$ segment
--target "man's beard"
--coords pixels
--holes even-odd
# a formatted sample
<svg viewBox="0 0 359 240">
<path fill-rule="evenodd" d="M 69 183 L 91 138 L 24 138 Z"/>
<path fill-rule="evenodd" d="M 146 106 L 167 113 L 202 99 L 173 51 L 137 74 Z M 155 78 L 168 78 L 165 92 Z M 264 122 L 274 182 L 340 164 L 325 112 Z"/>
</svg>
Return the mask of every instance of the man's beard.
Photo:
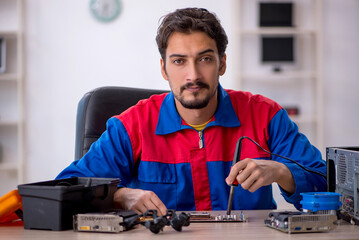
<svg viewBox="0 0 359 240">
<path fill-rule="evenodd" d="M 201 109 L 207 106 L 210 101 L 214 95 L 215 95 L 216 91 L 213 91 L 213 93 L 208 93 L 205 97 L 204 99 L 197 99 L 186 101 L 183 96 L 180 95 L 185 89 L 191 87 L 196 86 L 210 90 L 210 86 L 202 82 L 191 83 L 191 82 L 186 84 L 180 88 L 180 94 L 174 96 L 180 102 L 183 107 L 190 109 Z M 195 98 L 199 95 L 199 92 L 194 92 L 193 94 Z M 214 88 L 217 89 L 217 88 L 218 87 Z"/>
</svg>

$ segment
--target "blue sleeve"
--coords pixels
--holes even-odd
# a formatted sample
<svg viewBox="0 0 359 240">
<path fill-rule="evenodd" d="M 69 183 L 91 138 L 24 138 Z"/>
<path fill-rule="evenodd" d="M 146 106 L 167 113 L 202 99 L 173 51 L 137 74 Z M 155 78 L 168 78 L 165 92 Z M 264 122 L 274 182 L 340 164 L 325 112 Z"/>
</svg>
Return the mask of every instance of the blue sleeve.
<svg viewBox="0 0 359 240">
<path fill-rule="evenodd" d="M 86 154 L 80 159 L 73 162 L 56 177 L 58 179 L 72 177 L 90 177 L 113 178 L 120 178 L 121 182 L 120 186 L 125 186 L 131 179 L 133 168 L 133 160 L 132 147 L 129 136 L 122 122 L 116 118 L 110 118 L 107 123 L 107 128 L 106 130 L 97 141 L 92 144 L 87 154 Z"/>
<path fill-rule="evenodd" d="M 326 175 L 326 164 L 321 155 L 320 151 L 311 144 L 305 135 L 299 132 L 296 124 L 291 120 L 284 109 L 282 109 L 275 115 L 271 121 L 268 129 L 269 137 L 269 147 L 271 152 L 292 159 L 309 169 Z M 308 172 L 297 165 L 296 164 L 284 159 L 273 155 L 272 159 L 283 163 L 288 167 L 292 174 L 296 185 L 295 192 L 290 195 L 281 188 L 281 193 L 287 202 L 292 203 L 297 209 L 301 208 L 300 202 L 303 198 L 299 193 L 308 192 L 326 191 L 326 178 L 317 174 Z"/>
</svg>

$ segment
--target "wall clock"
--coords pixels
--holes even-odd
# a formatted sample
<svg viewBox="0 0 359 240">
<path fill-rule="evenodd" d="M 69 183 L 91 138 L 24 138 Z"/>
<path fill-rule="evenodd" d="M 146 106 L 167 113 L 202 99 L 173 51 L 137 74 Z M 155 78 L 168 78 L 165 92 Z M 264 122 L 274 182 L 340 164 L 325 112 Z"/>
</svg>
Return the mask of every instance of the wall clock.
<svg viewBox="0 0 359 240">
<path fill-rule="evenodd" d="M 115 19 L 119 14 L 121 9 L 121 5 L 120 0 L 90 0 L 90 10 L 93 16 L 98 20 L 102 22 L 109 22 Z"/>
</svg>

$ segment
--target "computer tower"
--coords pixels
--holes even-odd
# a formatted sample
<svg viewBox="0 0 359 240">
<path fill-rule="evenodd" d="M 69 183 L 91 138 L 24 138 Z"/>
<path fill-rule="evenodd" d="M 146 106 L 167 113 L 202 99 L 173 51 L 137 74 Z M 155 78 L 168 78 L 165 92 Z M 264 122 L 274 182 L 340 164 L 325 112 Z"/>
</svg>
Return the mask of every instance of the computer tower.
<svg viewBox="0 0 359 240">
<path fill-rule="evenodd" d="M 342 194 L 341 199 L 342 205 L 340 211 L 341 218 L 353 224 L 359 225 L 359 179 L 359 147 L 328 147 L 326 150 L 327 172 L 328 191 L 332 192 L 336 192 Z"/>
</svg>

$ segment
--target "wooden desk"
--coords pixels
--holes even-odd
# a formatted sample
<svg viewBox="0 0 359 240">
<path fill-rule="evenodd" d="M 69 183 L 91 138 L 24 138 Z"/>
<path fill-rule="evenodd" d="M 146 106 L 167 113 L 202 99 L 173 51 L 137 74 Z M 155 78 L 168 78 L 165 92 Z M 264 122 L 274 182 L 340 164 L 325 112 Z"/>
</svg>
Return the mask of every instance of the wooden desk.
<svg viewBox="0 0 359 240">
<path fill-rule="evenodd" d="M 252 211 L 243 211 L 248 216 L 249 221 L 245 223 L 191 223 L 191 225 L 183 228 L 182 232 L 176 232 L 172 227 L 166 226 L 163 231 L 158 234 L 154 234 L 143 226 L 139 226 L 132 230 L 118 233 L 99 233 L 75 232 L 71 230 L 65 231 L 28 230 L 26 230 L 21 226 L 0 226 L 0 238 L 8 240 L 21 240 L 25 239 L 48 240 L 90 240 L 94 239 L 111 240 L 111 239 L 118 240 L 124 239 L 139 240 L 162 239 L 169 240 L 173 239 L 200 240 L 207 240 L 211 239 L 222 240 L 232 240 L 261 239 L 302 239 L 309 240 L 313 239 L 317 240 L 344 239 L 359 239 L 359 226 L 355 226 L 345 222 L 341 222 L 339 226 L 334 230 L 326 233 L 313 233 L 291 234 L 284 233 L 274 229 L 264 226 L 264 220 L 270 211 L 266 210 L 256 210 Z"/>
</svg>

